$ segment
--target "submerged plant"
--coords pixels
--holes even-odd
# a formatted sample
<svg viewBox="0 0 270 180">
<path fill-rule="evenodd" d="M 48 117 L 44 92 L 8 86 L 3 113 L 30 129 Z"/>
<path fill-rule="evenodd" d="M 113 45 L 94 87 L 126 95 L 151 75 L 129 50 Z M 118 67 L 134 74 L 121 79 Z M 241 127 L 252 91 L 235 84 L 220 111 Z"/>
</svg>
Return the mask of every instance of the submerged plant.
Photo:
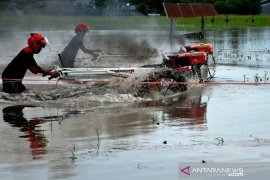
<svg viewBox="0 0 270 180">
<path fill-rule="evenodd" d="M 96 128 L 97 140 L 98 140 L 97 145 L 97 156 L 99 151 L 100 145 L 100 139 L 99 132 L 100 128 L 98 127 Z"/>
<path fill-rule="evenodd" d="M 247 79 L 246 74 L 244 74 L 243 78 L 244 76 L 244 82 L 247 82 L 248 81 L 248 77 Z"/>
<path fill-rule="evenodd" d="M 68 158 L 70 158 L 74 161 L 76 158 L 77 160 L 77 157 L 75 153 L 76 149 L 75 150 L 75 145 L 74 145 L 72 150 L 71 151 L 71 156 Z"/>
<path fill-rule="evenodd" d="M 152 117 L 152 122 L 157 124 L 158 126 L 160 124 L 157 117 Z"/>
<path fill-rule="evenodd" d="M 218 144 L 219 145 L 223 146 L 224 143 L 224 139 L 221 137 L 216 137 L 218 138 L 214 138 L 217 140 Z"/>
<path fill-rule="evenodd" d="M 49 142 L 45 134 L 44 133 L 43 131 L 40 135 L 41 141 L 43 143 L 48 143 Z"/>
<path fill-rule="evenodd" d="M 266 82 L 264 83 L 269 82 L 269 78 L 268 73 L 267 71 L 264 71 L 264 82 Z"/>
<path fill-rule="evenodd" d="M 98 155 L 100 146 L 100 131 L 99 133 L 100 129 L 101 128 L 97 127 L 95 129 L 97 137 L 98 138 L 94 138 L 90 140 L 90 142 L 96 139 L 97 139 L 97 148 L 96 155 Z M 90 151 L 89 150 L 89 152 L 90 152 Z"/>
</svg>

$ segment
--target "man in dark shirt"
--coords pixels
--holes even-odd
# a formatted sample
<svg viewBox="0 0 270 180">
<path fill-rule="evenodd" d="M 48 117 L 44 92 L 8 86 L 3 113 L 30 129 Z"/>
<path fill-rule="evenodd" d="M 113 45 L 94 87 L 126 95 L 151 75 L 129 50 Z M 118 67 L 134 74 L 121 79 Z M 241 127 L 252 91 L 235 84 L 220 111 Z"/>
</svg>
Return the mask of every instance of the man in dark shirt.
<svg viewBox="0 0 270 180">
<path fill-rule="evenodd" d="M 28 46 L 22 49 L 20 53 L 10 62 L 3 72 L 2 75 L 3 91 L 7 93 L 20 93 L 27 89 L 25 87 L 22 83 L 22 81 L 26 73 L 27 69 L 28 69 L 33 73 L 35 74 L 40 73 L 44 75 L 49 75 L 53 78 L 58 77 L 59 73 L 44 69 L 37 65 L 37 64 L 34 58 L 34 54 L 38 54 L 48 43 L 48 41 L 46 37 L 40 34 L 34 33 L 28 38 Z"/>
<path fill-rule="evenodd" d="M 75 28 L 75 30 L 76 36 L 74 36 L 67 46 L 64 49 L 60 55 L 60 57 L 61 63 L 64 68 L 73 68 L 74 66 L 75 59 L 80 48 L 84 53 L 92 54 L 94 60 L 95 59 L 98 57 L 100 50 L 91 50 L 86 48 L 83 43 L 83 38 L 84 40 L 85 34 L 89 31 L 89 27 L 87 25 L 83 24 L 78 24 Z"/>
</svg>

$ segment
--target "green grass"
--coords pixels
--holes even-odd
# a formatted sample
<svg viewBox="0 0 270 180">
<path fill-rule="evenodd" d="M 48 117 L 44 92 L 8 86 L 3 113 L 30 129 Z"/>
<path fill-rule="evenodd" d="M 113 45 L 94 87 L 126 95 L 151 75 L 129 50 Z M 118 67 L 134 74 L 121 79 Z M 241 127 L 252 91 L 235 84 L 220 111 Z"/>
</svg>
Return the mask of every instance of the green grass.
<svg viewBox="0 0 270 180">
<path fill-rule="evenodd" d="M 265 15 L 261 15 L 255 16 L 255 21 L 253 24 L 251 21 L 252 15 L 242 16 L 239 15 L 229 16 L 229 21 L 227 24 L 225 21 L 226 16 L 222 15 L 220 15 L 215 17 L 215 21 L 214 23 L 210 22 L 212 17 L 206 17 L 205 28 L 205 30 L 212 30 L 231 29 L 235 29 L 251 27 L 270 27 L 270 16 Z M 177 19 L 177 29 L 179 30 L 184 29 L 182 30 L 187 30 L 200 29 L 201 25 L 201 17 L 197 17 L 195 18 L 183 18 Z"/>
<path fill-rule="evenodd" d="M 25 30 L 25 31 L 30 30 L 69 30 L 73 29 L 76 24 L 81 23 L 85 23 L 89 25 L 91 29 L 121 29 L 144 30 L 150 30 L 161 29 L 168 30 L 170 22 L 168 18 L 164 16 L 155 17 L 137 16 L 104 17 L 100 16 L 33 16 L 26 16 L 4 15 L 0 15 L 0 30 L 10 30 L 14 29 Z M 225 24 L 225 16 L 221 15 L 216 17 L 215 23 L 211 23 L 211 17 L 206 17 L 205 30 L 235 29 L 236 28 L 259 27 L 270 27 L 270 16 L 265 16 L 261 15 L 255 16 L 255 23 L 251 23 L 251 16 L 229 16 L 230 22 Z M 178 30 L 200 30 L 201 24 L 201 17 L 195 18 L 181 18 L 176 20 L 176 26 Z M 248 20 L 246 23 L 246 19 Z"/>
<path fill-rule="evenodd" d="M 158 17 L 130 16 L 111 17 L 95 16 L 90 16 L 92 17 L 86 16 L 24 16 L 0 15 L 0 29 L 5 30 L 13 29 L 28 30 L 36 29 L 49 30 L 69 30 L 73 29 L 76 24 L 81 23 L 85 23 L 89 25 L 91 29 L 156 29 L 152 27 L 160 26 L 160 28 L 167 28 L 169 24 L 166 17 Z"/>
</svg>

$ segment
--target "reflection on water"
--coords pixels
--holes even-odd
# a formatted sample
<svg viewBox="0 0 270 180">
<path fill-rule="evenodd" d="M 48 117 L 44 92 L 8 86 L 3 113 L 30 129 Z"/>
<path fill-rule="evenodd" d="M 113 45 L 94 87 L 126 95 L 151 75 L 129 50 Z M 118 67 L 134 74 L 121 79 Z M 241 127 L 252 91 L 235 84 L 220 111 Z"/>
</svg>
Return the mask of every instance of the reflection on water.
<svg viewBox="0 0 270 180">
<path fill-rule="evenodd" d="M 191 87 L 191 89 L 187 92 L 177 97 L 168 99 L 169 100 L 164 100 L 148 102 L 149 103 L 145 105 L 147 106 L 159 106 L 163 107 L 163 113 L 162 111 L 163 116 L 168 117 L 165 119 L 169 120 L 168 125 L 171 126 L 178 126 L 182 127 L 183 126 L 186 128 L 191 128 L 195 127 L 192 125 L 203 125 L 201 126 L 200 126 L 200 130 L 204 130 L 206 128 L 207 118 L 206 120 L 207 106 L 207 102 L 203 102 L 202 98 L 203 94 L 203 88 Z"/>
<path fill-rule="evenodd" d="M 25 139 L 30 142 L 29 148 L 33 158 L 36 159 L 41 158 L 46 160 L 46 167 L 53 178 L 69 178 L 75 175 L 76 167 L 73 163 L 81 162 L 84 158 L 95 162 L 99 159 L 109 158 L 113 152 L 140 150 L 159 148 L 174 147 L 179 145 L 179 139 L 182 136 L 170 136 L 166 133 L 173 134 L 181 132 L 181 128 L 188 129 L 194 129 L 200 131 L 206 130 L 206 105 L 202 100 L 202 89 L 197 89 L 185 94 L 172 97 L 164 97 L 164 99 L 139 103 L 118 105 L 113 107 L 107 106 L 97 107 L 94 109 L 87 109 L 87 107 L 78 107 L 77 110 L 61 110 L 62 116 L 50 116 L 38 117 L 43 111 L 37 107 L 24 105 L 11 106 L 3 108 L 3 120 L 11 126 L 23 133 L 20 137 Z M 44 130 L 45 123 L 49 124 L 52 121 L 61 119 L 64 115 L 65 121 L 61 121 L 61 126 L 53 126 L 50 134 Z M 75 154 L 78 159 L 74 162 L 69 158 L 72 156 L 71 149 L 76 148 Z M 17 174 L 16 170 L 8 170 L 3 168 L 12 174 Z M 43 165 L 38 164 L 37 169 L 44 169 Z M 18 154 L 14 153 L 12 157 L 18 157 Z M 10 165 L 14 167 L 17 160 Z M 166 140 L 169 144 L 162 144 Z M 15 139 L 9 143 L 15 143 Z M 8 151 L 8 148 L 2 148 Z M 156 119 L 155 123 L 152 119 Z M 21 163 L 25 165 L 25 161 Z"/>
<path fill-rule="evenodd" d="M 3 109 L 3 119 L 13 127 L 17 128 L 25 134 L 19 138 L 26 138 L 30 143 L 30 147 L 33 157 L 37 158 L 41 155 L 47 153 L 47 146 L 50 139 L 46 137 L 44 130 L 42 130 L 42 124 L 58 120 L 64 117 L 65 121 L 61 122 L 61 126 L 66 127 L 62 130 L 53 128 L 54 134 L 58 134 L 59 136 L 50 135 L 53 141 L 62 143 L 66 140 L 61 135 L 67 134 L 72 141 L 78 138 L 82 139 L 82 143 L 86 143 L 85 147 L 91 149 L 96 147 L 89 147 L 89 140 L 98 138 L 96 129 L 100 128 L 100 135 L 103 143 L 105 140 L 106 148 L 119 149 L 141 149 L 142 144 L 136 140 L 136 137 L 141 135 L 152 137 L 152 133 L 157 133 L 160 131 L 159 127 L 172 127 L 180 130 L 181 128 L 188 129 L 194 129 L 200 131 L 206 130 L 207 124 L 206 114 L 207 112 L 207 105 L 202 99 L 203 90 L 200 88 L 190 88 L 192 89 L 184 94 L 171 97 L 169 96 L 158 100 L 142 102 L 124 106 L 118 106 L 112 107 L 108 106 L 92 108 L 88 109 L 82 106 L 75 109 L 61 111 L 65 115 L 57 116 L 53 116 L 37 117 L 37 115 L 31 116 L 31 118 L 27 118 L 28 113 L 24 114 L 23 110 L 26 108 L 33 114 L 37 107 L 20 105 L 16 106 L 10 106 Z M 122 143 L 124 138 L 128 139 L 129 143 Z M 67 146 L 71 144 L 66 144 L 62 146 Z M 126 146 L 123 148 L 120 146 Z"/>
<path fill-rule="evenodd" d="M 47 137 L 45 135 L 43 130 L 41 130 L 40 125 L 44 123 L 59 119 L 59 117 L 51 117 L 37 118 L 33 118 L 29 120 L 24 117 L 23 109 L 26 108 L 36 108 L 33 106 L 27 105 L 18 105 L 16 106 L 11 106 L 3 108 L 2 113 L 3 111 L 3 120 L 8 123 L 13 127 L 15 127 L 19 129 L 25 135 L 21 135 L 20 138 L 25 138 L 27 142 L 28 141 L 31 143 L 29 144 L 30 150 L 34 159 L 39 158 L 40 158 L 40 155 L 48 153 L 47 152 L 46 148 L 47 146 L 49 141 Z"/>
<path fill-rule="evenodd" d="M 168 111 L 170 118 L 176 118 L 185 119 L 188 121 L 187 124 L 188 125 L 202 124 L 206 123 L 206 110 L 207 104 L 201 102 L 202 95 L 198 96 L 192 92 L 193 99 L 190 98 L 186 96 L 184 96 L 185 99 L 182 98 L 175 102 L 173 106 L 172 105 Z"/>
</svg>

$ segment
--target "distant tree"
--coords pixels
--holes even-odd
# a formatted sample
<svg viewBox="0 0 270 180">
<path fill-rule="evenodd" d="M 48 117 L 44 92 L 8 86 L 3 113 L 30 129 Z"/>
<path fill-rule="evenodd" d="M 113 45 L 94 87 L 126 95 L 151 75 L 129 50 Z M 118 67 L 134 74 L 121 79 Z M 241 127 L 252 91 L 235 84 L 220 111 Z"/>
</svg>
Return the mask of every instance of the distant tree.
<svg viewBox="0 0 270 180">
<path fill-rule="evenodd" d="M 259 14 L 261 10 L 261 0 L 201 0 L 65 0 L 70 1 L 72 5 L 73 4 L 76 14 L 93 14 L 100 15 L 104 12 L 109 11 L 107 10 L 113 11 L 112 7 L 121 4 L 131 3 L 131 4 L 136 6 L 137 10 L 143 13 L 147 9 L 155 9 L 164 15 L 163 3 L 212 3 L 219 14 Z M 31 8 L 36 9 L 40 9 L 40 13 L 48 0 L 0 0 L 0 10 L 10 7 L 20 10 L 31 13 Z"/>
<path fill-rule="evenodd" d="M 18 12 L 27 13 L 28 11 L 32 13 L 41 12 L 44 8 L 44 2 L 47 0 L 0 0 L 0 7 L 1 5 L 0 9 L 2 9 L 2 11 L 7 11 L 16 13 Z M 37 11 L 35 10 L 40 9 Z M 34 12 L 35 11 L 37 12 Z"/>
<path fill-rule="evenodd" d="M 155 9 L 161 13 L 161 14 L 165 14 L 164 13 L 163 3 L 168 3 L 166 2 L 174 3 L 178 3 L 181 1 L 177 0 L 122 0 L 125 2 L 129 2 L 135 5 L 138 11 L 142 12 L 143 14 L 146 9 Z"/>
<path fill-rule="evenodd" d="M 94 3 L 96 7 L 101 8 L 105 8 L 108 3 L 108 0 L 95 0 Z"/>
<path fill-rule="evenodd" d="M 244 14 L 242 15 L 251 14 L 256 14 L 260 13 L 261 7 L 260 0 L 252 0 L 254 1 L 246 0 L 235 0 L 234 2 L 233 13 L 238 14 Z"/>
<path fill-rule="evenodd" d="M 230 14 L 228 13 L 230 8 L 228 7 L 227 6 L 226 2 L 224 1 L 219 0 L 215 2 L 214 5 L 214 6 L 216 10 L 219 14 Z"/>
<path fill-rule="evenodd" d="M 8 0 L 0 0 L 0 10 L 4 9 L 3 10 L 8 6 Z"/>
</svg>

